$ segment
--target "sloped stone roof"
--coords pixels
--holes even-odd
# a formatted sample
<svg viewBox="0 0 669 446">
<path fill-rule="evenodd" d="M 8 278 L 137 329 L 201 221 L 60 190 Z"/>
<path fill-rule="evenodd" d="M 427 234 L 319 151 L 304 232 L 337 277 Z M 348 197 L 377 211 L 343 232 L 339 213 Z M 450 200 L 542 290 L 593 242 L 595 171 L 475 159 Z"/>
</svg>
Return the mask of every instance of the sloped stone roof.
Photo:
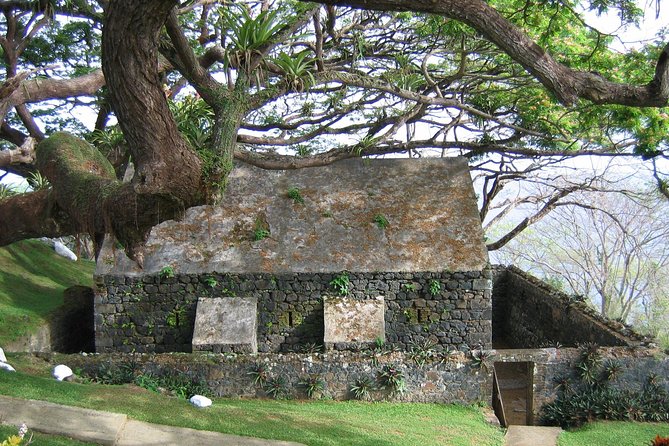
<svg viewBox="0 0 669 446">
<path fill-rule="evenodd" d="M 489 263 L 467 161 L 463 158 L 347 160 L 327 166 L 283 171 L 268 171 L 241 164 L 233 170 L 223 202 L 216 206 L 202 206 L 189 209 L 182 220 L 165 222 L 153 228 L 147 244 L 143 271 L 109 243 L 101 252 L 97 275 L 158 273 L 164 266 L 172 266 L 177 273 L 228 272 L 257 272 L 280 273 L 292 272 L 387 271 L 474 271 L 483 269 Z M 255 228 L 269 229 L 269 237 L 254 241 Z M 303 203 L 290 198 L 288 192 L 291 188 L 298 190 Z M 387 227 L 381 229 L 375 220 L 378 215 L 389 221 Z"/>
</svg>

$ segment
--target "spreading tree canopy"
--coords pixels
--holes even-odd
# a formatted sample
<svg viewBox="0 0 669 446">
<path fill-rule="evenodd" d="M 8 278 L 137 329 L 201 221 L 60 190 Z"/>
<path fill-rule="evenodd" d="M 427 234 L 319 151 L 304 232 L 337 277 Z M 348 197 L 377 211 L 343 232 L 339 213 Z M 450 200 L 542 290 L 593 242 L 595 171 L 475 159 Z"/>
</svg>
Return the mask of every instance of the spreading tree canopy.
<svg viewBox="0 0 669 446">
<path fill-rule="evenodd" d="M 142 263 L 142 246 L 152 225 L 178 216 L 187 208 L 224 199 L 226 179 L 235 159 L 268 169 L 290 169 L 328 164 L 345 158 L 397 154 L 418 156 L 462 154 L 483 174 L 482 219 L 503 185 L 558 157 L 586 155 L 641 158 L 652 163 L 667 156 L 668 51 L 661 39 L 624 52 L 609 49 L 616 36 L 605 34 L 588 24 L 584 14 L 616 13 L 622 27 L 641 19 L 642 13 L 632 0 L 566 0 L 530 2 L 523 0 L 354 0 L 311 3 L 288 0 L 227 1 L 213 0 L 1 0 L 0 44 L 4 69 L 0 91 L 0 169 L 26 177 L 33 186 L 32 192 L 0 198 L 0 246 L 29 237 L 88 233 L 98 245 L 105 234 L 113 234 L 131 257 Z M 546 193 L 538 217 L 575 190 L 587 188 L 589 184 L 572 184 Z M 669 196 L 663 172 L 654 169 L 658 187 Z M 129 161 L 135 166 L 130 182 L 121 181 Z M 535 160 L 518 169 L 513 163 L 519 159 Z M 523 229 L 523 222 L 509 236 Z"/>
</svg>

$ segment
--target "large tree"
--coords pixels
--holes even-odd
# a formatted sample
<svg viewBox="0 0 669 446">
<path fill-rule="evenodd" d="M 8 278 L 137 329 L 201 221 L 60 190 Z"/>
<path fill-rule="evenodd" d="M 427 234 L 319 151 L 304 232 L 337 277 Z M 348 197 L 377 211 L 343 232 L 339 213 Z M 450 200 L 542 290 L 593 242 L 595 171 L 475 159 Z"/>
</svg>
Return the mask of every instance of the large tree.
<svg viewBox="0 0 669 446">
<path fill-rule="evenodd" d="M 606 2 L 452 1 L 408 2 L 391 0 L 325 1 L 319 4 L 277 0 L 248 2 L 148 0 L 67 0 L 1 1 L 0 41 L 5 71 L 0 91 L 0 137 L 7 143 L 0 155 L 0 169 L 28 177 L 38 171 L 52 186 L 0 200 L 0 245 L 24 238 L 86 232 L 98 243 L 104 234 L 113 233 L 131 257 L 140 262 L 143 243 L 152 225 L 178 216 L 188 207 L 223 199 L 226 179 L 235 158 L 271 170 L 328 164 L 344 158 L 402 153 L 412 156 L 463 154 L 485 175 L 482 218 L 504 185 L 536 169 L 543 161 L 516 167 L 518 159 L 549 160 L 580 155 L 639 157 L 653 162 L 666 157 L 667 116 L 663 109 L 669 97 L 667 49 L 659 42 L 628 52 L 613 52 L 607 47 L 613 38 L 586 24 L 579 10 L 614 8 L 624 24 L 639 19 L 640 12 L 631 1 Z M 76 118 L 83 107 L 97 116 L 93 133 Z M 547 210 L 575 191 L 568 188 L 545 198 Z M 129 159 L 136 166 L 130 183 L 119 180 Z M 667 193 L 664 173 L 653 164 L 658 186 Z"/>
</svg>

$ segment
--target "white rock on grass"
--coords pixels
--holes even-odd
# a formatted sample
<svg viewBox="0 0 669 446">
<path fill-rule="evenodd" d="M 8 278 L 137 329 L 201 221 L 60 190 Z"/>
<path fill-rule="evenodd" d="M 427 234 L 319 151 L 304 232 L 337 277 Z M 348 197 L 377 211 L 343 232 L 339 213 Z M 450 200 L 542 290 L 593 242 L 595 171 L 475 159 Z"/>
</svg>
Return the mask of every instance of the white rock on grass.
<svg viewBox="0 0 669 446">
<path fill-rule="evenodd" d="M 57 240 L 55 241 L 54 242 L 54 248 L 56 253 L 61 256 L 73 261 L 77 261 L 77 256 L 68 248 L 61 242 Z"/>
<path fill-rule="evenodd" d="M 212 400 L 204 396 L 200 395 L 194 395 L 189 400 L 194 406 L 203 408 L 204 407 L 208 407 L 212 405 Z"/>
<path fill-rule="evenodd" d="M 2 348 L 0 348 L 0 362 L 2 362 L 6 363 L 7 361 L 6 357 Z"/>
<path fill-rule="evenodd" d="M 60 364 L 62 365 L 57 365 L 54 369 L 52 373 L 53 377 L 57 379 L 58 381 L 62 381 L 68 378 L 73 375 L 72 371 L 68 366 L 64 365 Z"/>
<path fill-rule="evenodd" d="M 3 362 L 0 362 L 0 369 L 2 369 L 11 372 L 15 372 L 15 370 L 12 366 L 7 363 Z"/>
</svg>

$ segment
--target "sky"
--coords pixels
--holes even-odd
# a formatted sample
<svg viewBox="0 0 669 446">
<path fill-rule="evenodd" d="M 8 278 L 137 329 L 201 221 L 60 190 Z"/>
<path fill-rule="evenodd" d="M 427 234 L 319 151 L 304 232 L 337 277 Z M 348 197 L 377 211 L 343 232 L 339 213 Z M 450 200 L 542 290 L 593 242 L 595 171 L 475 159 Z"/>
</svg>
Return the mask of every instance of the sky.
<svg viewBox="0 0 669 446">
<path fill-rule="evenodd" d="M 655 18 L 655 0 L 639 0 L 638 5 L 646 12 L 644 22 L 638 27 L 630 26 L 623 30 L 622 36 L 621 40 L 614 42 L 613 47 L 622 50 L 641 45 L 645 40 L 653 39 L 662 28 L 664 28 L 669 21 L 669 4 L 664 3 L 664 8 L 660 9 L 659 17 Z M 588 23 L 600 31 L 606 33 L 621 33 L 620 21 L 614 13 L 607 16 L 598 16 L 594 13 L 590 13 L 585 16 Z M 18 176 L 8 175 L 2 181 L 2 183 L 9 184 L 25 184 L 24 180 Z M 576 162 L 580 163 L 579 167 L 587 167 L 588 163 L 596 165 L 600 165 L 605 161 L 595 159 L 591 160 L 587 159 L 582 159 Z M 81 118 L 88 127 L 92 129 L 95 120 L 95 116 L 91 116 L 89 120 L 82 116 Z M 668 167 L 662 170 L 669 170 L 669 165 Z"/>
</svg>

